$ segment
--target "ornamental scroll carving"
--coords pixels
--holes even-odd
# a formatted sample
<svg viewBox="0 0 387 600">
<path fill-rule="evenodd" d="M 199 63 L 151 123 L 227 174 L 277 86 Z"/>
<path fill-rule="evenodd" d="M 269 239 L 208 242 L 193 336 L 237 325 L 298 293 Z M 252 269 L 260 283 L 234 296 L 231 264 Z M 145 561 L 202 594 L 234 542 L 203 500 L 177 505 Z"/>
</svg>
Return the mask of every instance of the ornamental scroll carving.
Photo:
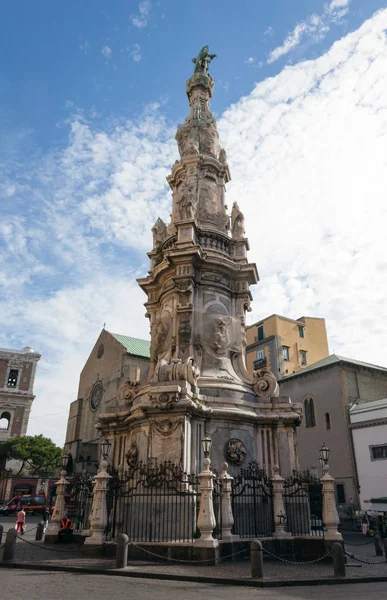
<svg viewBox="0 0 387 600">
<path fill-rule="evenodd" d="M 234 465 L 238 466 L 242 464 L 246 457 L 247 452 L 245 447 L 242 441 L 236 438 L 231 438 L 228 442 L 226 446 L 226 452 L 225 452 L 227 460 Z"/>
<path fill-rule="evenodd" d="M 134 382 L 127 380 L 122 383 L 118 390 L 117 395 L 117 400 L 119 405 L 122 406 L 126 405 L 130 406 L 132 404 L 134 397 L 138 390 L 140 386 L 140 382 Z"/>
<path fill-rule="evenodd" d="M 181 381 L 188 381 L 191 385 L 196 386 L 200 372 L 193 357 L 189 357 L 184 362 L 180 359 L 174 359 L 170 362 L 162 361 L 158 369 L 158 381 L 162 382 Z"/>
<path fill-rule="evenodd" d="M 275 397 L 279 397 L 279 388 L 278 383 L 273 373 L 267 369 L 263 368 L 253 371 L 253 383 L 252 387 L 257 396 L 266 398 Z"/>
</svg>

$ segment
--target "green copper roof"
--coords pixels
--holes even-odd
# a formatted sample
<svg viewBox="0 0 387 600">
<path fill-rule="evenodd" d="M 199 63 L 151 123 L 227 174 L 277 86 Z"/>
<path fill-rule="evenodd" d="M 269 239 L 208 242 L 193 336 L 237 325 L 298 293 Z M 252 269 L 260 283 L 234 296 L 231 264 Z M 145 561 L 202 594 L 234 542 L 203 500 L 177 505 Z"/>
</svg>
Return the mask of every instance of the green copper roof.
<svg viewBox="0 0 387 600">
<path fill-rule="evenodd" d="M 338 355 L 333 354 L 306 367 L 290 375 L 283 377 L 280 381 L 285 381 L 291 378 L 302 375 L 309 372 L 334 364 L 342 362 L 346 363 L 350 365 L 363 367 L 375 369 L 387 372 L 387 368 L 376 365 L 369 363 L 364 362 L 343 357 Z"/>
<path fill-rule="evenodd" d="M 140 339 L 119 334 L 112 333 L 111 335 L 120 343 L 126 348 L 127 352 L 135 356 L 138 356 L 148 358 L 150 357 L 150 341 Z"/>
</svg>

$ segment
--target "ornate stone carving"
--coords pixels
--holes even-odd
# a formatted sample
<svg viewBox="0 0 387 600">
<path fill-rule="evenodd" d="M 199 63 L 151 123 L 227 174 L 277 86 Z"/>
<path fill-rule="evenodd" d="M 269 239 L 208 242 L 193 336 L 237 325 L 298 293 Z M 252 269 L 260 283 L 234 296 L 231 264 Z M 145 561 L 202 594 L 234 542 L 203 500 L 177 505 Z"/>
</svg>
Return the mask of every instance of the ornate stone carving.
<svg viewBox="0 0 387 600">
<path fill-rule="evenodd" d="M 180 318 L 178 331 L 179 339 L 179 345 L 189 345 L 191 338 L 191 317 L 190 313 L 181 314 Z"/>
<path fill-rule="evenodd" d="M 158 218 L 155 224 L 152 229 L 153 239 L 153 248 L 155 249 L 163 242 L 166 237 L 167 233 L 167 227 L 165 223 L 164 223 L 162 219 Z"/>
<path fill-rule="evenodd" d="M 214 319 L 213 325 L 213 333 L 211 347 L 217 354 L 222 355 L 226 353 L 228 349 L 229 343 L 229 335 L 228 328 L 230 321 L 230 317 L 226 316 L 219 316 Z"/>
<path fill-rule="evenodd" d="M 276 378 L 272 372 L 265 368 L 261 368 L 253 372 L 253 383 L 252 387 L 257 396 L 266 398 L 279 396 L 279 387 Z"/>
<path fill-rule="evenodd" d="M 237 202 L 234 202 L 233 205 L 231 217 L 231 231 L 233 239 L 239 239 L 244 238 L 245 234 L 244 219 L 244 215 L 240 210 Z"/>
<path fill-rule="evenodd" d="M 178 128 L 175 138 L 177 140 L 178 148 L 179 152 L 182 157 L 199 153 L 199 143 L 197 138 L 198 134 L 196 128 L 188 124 L 186 124 Z"/>
<path fill-rule="evenodd" d="M 177 208 L 180 220 L 194 219 L 196 214 L 197 202 L 196 186 L 196 182 L 183 182 L 179 187 L 177 201 Z"/>
<path fill-rule="evenodd" d="M 197 386 L 197 380 L 200 374 L 199 370 L 196 365 L 194 358 L 190 357 L 183 361 L 180 359 L 174 359 L 170 362 L 162 361 L 158 369 L 158 381 L 162 382 L 177 381 L 187 381 L 192 385 Z"/>
<path fill-rule="evenodd" d="M 133 382 L 129 380 L 125 380 L 120 386 L 117 393 L 117 401 L 120 406 L 127 405 L 131 405 L 134 397 L 140 386 L 140 382 Z"/>
<path fill-rule="evenodd" d="M 200 130 L 200 144 L 199 149 L 201 153 L 210 155 L 216 157 L 219 155 L 219 138 L 217 130 L 216 125 L 208 121 Z"/>
<path fill-rule="evenodd" d="M 226 457 L 232 464 L 237 466 L 242 465 L 246 457 L 247 452 L 245 447 L 242 441 L 236 438 L 231 438 L 228 442 L 226 446 Z"/>
<path fill-rule="evenodd" d="M 126 458 L 127 465 L 128 465 L 130 469 L 135 469 L 138 461 L 138 449 L 137 444 L 133 442 L 125 456 Z"/>
<path fill-rule="evenodd" d="M 171 393 L 166 393 L 151 395 L 150 399 L 154 407 L 159 408 L 162 410 L 171 410 L 176 403 L 177 403 L 179 399 L 179 395 L 173 392 Z"/>
<path fill-rule="evenodd" d="M 169 332 L 171 318 L 169 313 L 165 312 L 162 316 L 156 319 L 152 329 L 152 337 L 151 360 L 154 362 L 156 362 L 162 358 L 166 358 L 165 354 L 167 354 L 169 350 L 166 346 L 167 346 L 167 340 Z"/>
</svg>

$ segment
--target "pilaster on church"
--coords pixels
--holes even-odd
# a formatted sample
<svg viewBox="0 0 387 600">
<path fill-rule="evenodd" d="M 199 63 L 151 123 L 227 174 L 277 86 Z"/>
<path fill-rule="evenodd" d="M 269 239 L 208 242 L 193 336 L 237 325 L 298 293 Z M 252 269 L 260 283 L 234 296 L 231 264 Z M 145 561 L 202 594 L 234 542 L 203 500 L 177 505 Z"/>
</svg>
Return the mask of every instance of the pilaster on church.
<svg viewBox="0 0 387 600">
<path fill-rule="evenodd" d="M 244 461 L 259 460 L 269 473 L 276 464 L 286 473 L 297 466 L 293 432 L 301 417 L 301 406 L 292 404 L 289 398 L 280 398 L 275 376 L 264 368 L 249 375 L 245 366 L 245 321 L 252 299 L 250 287 L 259 281 L 256 265 L 247 261 L 249 246 L 245 233 L 244 215 L 235 201 L 230 212 L 225 201 L 226 185 L 231 179 L 226 152 L 220 145 L 216 121 L 210 109 L 210 101 L 214 88 L 214 80 L 207 71 L 213 57 L 205 46 L 195 60 L 195 72 L 185 84 L 190 109 L 184 123 L 177 128 L 176 138 L 180 159 L 175 162 L 167 179 L 173 196 L 170 223 L 165 223 L 159 218 L 152 229 L 153 247 L 149 253 L 150 267 L 147 276 L 137 281 L 147 296 L 145 305 L 151 333 L 151 362 L 147 381 L 135 390 L 126 406 L 122 406 L 122 415 L 101 415 L 100 427 L 105 434 L 119 431 L 127 435 L 128 461 L 156 458 L 180 463 L 185 469 L 198 471 L 200 463 L 200 438 L 207 431 L 213 438 L 213 463 L 228 461 L 232 469 L 239 467 Z"/>
</svg>

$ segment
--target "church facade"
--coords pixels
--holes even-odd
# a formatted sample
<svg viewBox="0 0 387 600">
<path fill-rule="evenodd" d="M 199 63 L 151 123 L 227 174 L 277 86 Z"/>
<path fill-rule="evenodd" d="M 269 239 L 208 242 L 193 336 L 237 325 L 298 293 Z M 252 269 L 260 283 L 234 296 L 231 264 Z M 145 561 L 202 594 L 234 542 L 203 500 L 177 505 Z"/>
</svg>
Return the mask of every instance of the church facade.
<svg viewBox="0 0 387 600">
<path fill-rule="evenodd" d="M 169 224 L 158 219 L 153 228 L 153 249 L 149 252 L 150 266 L 147 276 L 137 281 L 146 295 L 146 313 L 150 323 L 151 337 L 149 370 L 141 385 L 130 376 L 123 377 L 117 392 L 116 410 L 98 410 L 98 428 L 104 437 L 124 440 L 125 452 L 115 450 L 112 459 L 116 468 L 125 461 L 130 465 L 151 459 L 170 460 L 191 473 L 201 469 L 201 440 L 206 433 L 212 438 L 212 462 L 217 469 L 226 459 L 232 474 L 251 460 L 257 460 L 270 475 L 277 464 L 285 477 L 298 466 L 296 446 L 296 429 L 302 418 L 301 406 L 280 395 L 275 376 L 265 368 L 248 373 L 245 363 L 246 334 L 245 318 L 252 299 L 250 287 L 258 282 L 257 267 L 246 258 L 249 245 L 245 233 L 244 215 L 235 201 L 230 215 L 225 200 L 226 185 L 231 178 L 225 150 L 220 145 L 216 121 L 209 108 L 215 82 L 207 71 L 211 57 L 206 46 L 197 57 L 194 75 L 185 83 L 190 110 L 184 124 L 178 127 L 176 137 L 180 158 L 175 163 L 167 179 L 172 192 L 172 212 Z"/>
</svg>

